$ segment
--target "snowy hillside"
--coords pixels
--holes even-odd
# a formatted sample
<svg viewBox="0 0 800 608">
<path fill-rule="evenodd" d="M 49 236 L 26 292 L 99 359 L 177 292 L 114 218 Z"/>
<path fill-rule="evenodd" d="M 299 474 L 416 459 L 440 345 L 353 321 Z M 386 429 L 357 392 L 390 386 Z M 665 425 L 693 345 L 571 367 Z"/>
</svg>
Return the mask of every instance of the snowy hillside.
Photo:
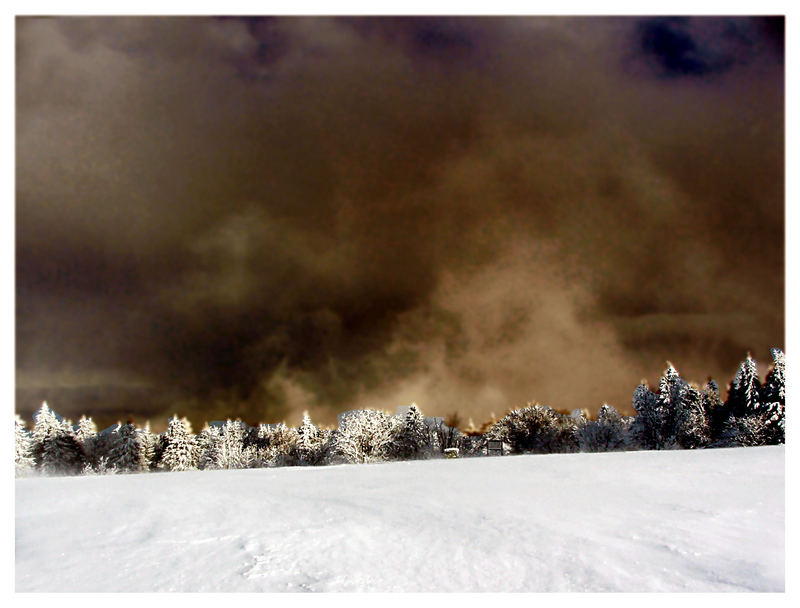
<svg viewBox="0 0 800 608">
<path fill-rule="evenodd" d="M 52 478 L 16 479 L 16 591 L 748 591 L 784 591 L 784 450 L 783 446 L 713 450 L 517 456 L 357 465 Z"/>
</svg>

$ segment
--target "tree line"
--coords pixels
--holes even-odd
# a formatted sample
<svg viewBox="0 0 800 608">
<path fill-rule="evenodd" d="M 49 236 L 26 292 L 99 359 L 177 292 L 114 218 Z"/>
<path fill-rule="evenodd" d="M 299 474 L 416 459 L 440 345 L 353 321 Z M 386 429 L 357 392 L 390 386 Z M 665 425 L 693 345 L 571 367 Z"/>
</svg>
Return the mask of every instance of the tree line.
<svg viewBox="0 0 800 608">
<path fill-rule="evenodd" d="M 306 414 L 298 428 L 276 423 L 251 427 L 239 420 L 207 425 L 195 435 L 187 419 L 174 416 L 163 433 L 153 434 L 147 424 L 141 429 L 129 421 L 99 432 L 91 419 L 83 416 L 76 425 L 58 415 L 45 404 L 34 414 L 34 427 L 29 431 L 19 415 L 15 415 L 15 466 L 18 477 L 34 472 L 56 475 L 126 473 L 163 470 L 228 469 L 356 463 L 433 458 L 455 448 L 464 456 L 486 455 L 488 440 L 501 441 L 509 453 L 555 453 L 639 450 L 690 449 L 781 444 L 785 442 L 785 354 L 772 348 L 773 363 L 762 385 L 755 362 L 750 355 L 741 363 L 723 402 L 717 383 L 710 379 L 703 388 L 685 381 L 670 363 L 654 392 L 644 383 L 635 388 L 632 403 L 635 416 L 622 416 L 611 405 L 603 404 L 596 419 L 588 419 L 579 409 L 568 415 L 539 404 L 529 404 L 485 425 L 481 432 L 463 432 L 439 418 L 425 417 L 414 403 L 398 416 L 375 410 L 356 410 L 340 415 L 337 429 L 316 426 Z"/>
</svg>

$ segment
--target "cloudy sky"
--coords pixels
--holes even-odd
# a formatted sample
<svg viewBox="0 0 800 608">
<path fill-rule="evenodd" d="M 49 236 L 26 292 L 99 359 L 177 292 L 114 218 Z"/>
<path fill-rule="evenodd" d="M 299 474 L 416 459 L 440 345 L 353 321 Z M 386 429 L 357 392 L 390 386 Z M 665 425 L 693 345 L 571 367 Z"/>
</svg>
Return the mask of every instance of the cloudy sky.
<svg viewBox="0 0 800 608">
<path fill-rule="evenodd" d="M 749 350 L 765 370 L 771 346 L 784 347 L 784 20 L 759 18 L 81 18 L 17 18 L 16 29 L 16 410 L 27 418 L 43 399 L 64 416 L 91 415 L 103 426 L 125 417 L 159 426 L 175 410 L 195 423 L 238 416 L 248 422 L 298 421 L 304 410 L 325 424 L 343 410 L 365 407 L 390 409 L 415 400 L 426 414 L 459 414 L 476 422 L 532 400 L 565 410 L 611 404 L 629 414 L 632 391 L 643 377 L 655 384 L 669 359 L 689 381 L 714 376 L 724 388 Z"/>
</svg>

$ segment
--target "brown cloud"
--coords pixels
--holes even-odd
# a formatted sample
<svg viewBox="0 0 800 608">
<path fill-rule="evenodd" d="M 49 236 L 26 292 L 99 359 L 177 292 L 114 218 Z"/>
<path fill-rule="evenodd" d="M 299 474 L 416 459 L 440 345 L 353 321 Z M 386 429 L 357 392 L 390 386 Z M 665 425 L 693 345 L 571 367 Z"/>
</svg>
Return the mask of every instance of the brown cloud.
<svg viewBox="0 0 800 608">
<path fill-rule="evenodd" d="M 305 408 L 327 423 L 343 408 L 395 406 L 415 399 L 427 413 L 460 412 L 477 420 L 532 399 L 560 408 L 596 408 L 606 400 L 625 410 L 641 376 L 654 380 L 668 358 L 691 380 L 714 374 L 724 385 L 747 350 L 764 359 L 769 346 L 783 346 L 783 51 L 758 21 L 727 20 L 748 44 L 715 44 L 725 26 L 683 28 L 720 69 L 666 76 L 652 66 L 652 47 L 637 46 L 641 23 L 633 19 L 377 19 L 23 18 L 17 21 L 17 409 L 27 415 L 46 396 L 63 415 L 92 414 L 99 418 L 166 415 L 179 408 L 197 422 L 237 415 L 253 422 L 295 417 Z M 661 46 L 662 66 L 691 66 L 681 48 Z M 720 53 L 735 53 L 735 61 L 717 60 Z"/>
</svg>

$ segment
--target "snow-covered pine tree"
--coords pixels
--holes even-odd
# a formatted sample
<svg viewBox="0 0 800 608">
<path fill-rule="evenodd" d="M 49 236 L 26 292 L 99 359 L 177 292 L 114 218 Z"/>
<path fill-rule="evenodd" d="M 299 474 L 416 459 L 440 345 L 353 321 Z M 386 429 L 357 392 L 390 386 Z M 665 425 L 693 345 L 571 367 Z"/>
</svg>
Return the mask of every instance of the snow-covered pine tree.
<svg viewBox="0 0 800 608">
<path fill-rule="evenodd" d="M 747 358 L 741 364 L 729 388 L 728 398 L 724 407 L 727 417 L 723 425 L 717 445 L 742 446 L 750 446 L 763 445 L 769 441 L 769 427 L 765 420 L 766 408 L 762 407 L 761 401 L 762 391 L 758 376 L 758 372 L 756 362 L 748 352 Z"/>
<path fill-rule="evenodd" d="M 33 456 L 33 440 L 31 434 L 27 429 L 24 420 L 17 414 L 15 414 L 15 476 L 19 477 L 27 475 L 34 469 L 35 463 Z"/>
<path fill-rule="evenodd" d="M 748 352 L 746 359 L 740 365 L 730 387 L 726 408 L 734 418 L 756 415 L 760 407 L 760 394 L 761 390 L 756 362 Z"/>
<path fill-rule="evenodd" d="M 108 466 L 113 468 L 118 472 L 138 472 L 142 470 L 141 454 L 142 448 L 140 437 L 133 423 L 129 421 L 117 429 L 116 438 L 108 458 Z"/>
<path fill-rule="evenodd" d="M 318 465 L 324 461 L 326 454 L 326 440 L 328 435 L 320 430 L 311 420 L 308 414 L 304 413 L 301 425 L 298 428 L 298 438 L 296 446 L 296 451 L 298 464 L 303 465 Z"/>
<path fill-rule="evenodd" d="M 139 466 L 141 471 L 148 471 L 152 469 L 155 461 L 156 445 L 157 437 L 150 431 L 150 422 L 147 421 L 144 428 L 137 430 L 140 448 L 139 453 Z"/>
<path fill-rule="evenodd" d="M 668 449 L 677 447 L 681 428 L 685 417 L 685 406 L 689 396 L 690 387 L 686 381 L 682 379 L 673 365 L 669 363 L 659 384 L 659 391 L 657 397 L 657 408 L 661 416 L 662 420 L 660 449 Z"/>
<path fill-rule="evenodd" d="M 785 405 L 785 354 L 777 348 L 770 349 L 773 359 L 773 363 L 766 377 L 762 389 L 761 402 L 771 403 L 776 402 Z"/>
<path fill-rule="evenodd" d="M 682 379 L 672 364 L 670 362 L 659 383 L 659 392 L 654 395 L 644 383 L 638 386 L 634 393 L 633 406 L 638 413 L 631 429 L 633 439 L 640 448 L 654 450 L 671 449 L 679 446 L 679 438 L 685 433 L 687 438 L 695 433 L 691 425 L 699 422 L 693 405 L 687 410 L 687 404 L 696 398 L 697 405 L 700 406 L 700 394 L 694 395 L 686 381 Z M 701 413 L 699 421 L 705 419 Z"/>
<path fill-rule="evenodd" d="M 44 442 L 56 434 L 59 427 L 59 422 L 45 400 L 38 411 L 33 414 L 34 424 L 32 434 L 32 450 L 35 463 L 37 468 L 42 468 L 42 461 L 44 446 Z"/>
<path fill-rule="evenodd" d="M 164 450 L 160 464 L 161 468 L 176 471 L 190 470 L 196 468 L 196 452 L 190 424 L 186 418 L 180 419 L 176 415 L 169 419 L 168 427 L 164 434 Z"/>
<path fill-rule="evenodd" d="M 78 422 L 75 434 L 76 439 L 82 444 L 91 439 L 97 434 L 97 427 L 92 418 L 82 415 Z"/>
<path fill-rule="evenodd" d="M 403 416 L 402 421 L 397 425 L 392 439 L 387 447 L 387 456 L 400 460 L 417 459 L 423 457 L 429 447 L 429 435 L 424 416 L 416 404 L 412 403 Z"/>
<path fill-rule="evenodd" d="M 656 396 L 644 381 L 635 389 L 632 400 L 632 407 L 637 413 L 631 425 L 630 432 L 632 445 L 641 449 L 650 450 L 658 449 L 661 444 L 661 435 L 662 419 Z"/>
<path fill-rule="evenodd" d="M 97 435 L 97 428 L 92 418 L 82 415 L 75 431 L 75 437 L 81 448 L 84 463 L 92 467 L 95 465 L 95 446 Z"/>
<path fill-rule="evenodd" d="M 33 453 L 38 468 L 43 472 L 49 474 L 79 474 L 83 466 L 81 449 L 68 422 L 63 420 L 44 402 L 39 411 L 34 414 L 35 423 L 33 433 Z"/>
<path fill-rule="evenodd" d="M 360 410 L 350 413 L 341 420 L 338 430 L 331 438 L 332 445 L 331 456 L 334 461 L 341 461 L 355 463 L 360 463 L 378 461 L 386 459 L 389 444 L 394 434 L 394 423 L 392 418 L 384 412 L 373 410 Z"/>
<path fill-rule="evenodd" d="M 765 379 L 761 395 L 761 416 L 765 423 L 765 440 L 767 444 L 785 444 L 785 355 L 779 348 L 772 348 L 771 352 L 773 359 L 773 364 Z"/>
<path fill-rule="evenodd" d="M 217 468 L 224 469 L 239 469 L 248 467 L 244 455 L 244 446 L 243 442 L 245 434 L 245 428 L 243 423 L 239 420 L 233 421 L 228 419 L 222 428 L 218 445 L 217 456 Z"/>
<path fill-rule="evenodd" d="M 220 442 L 220 430 L 217 426 L 212 427 L 206 424 L 197 438 L 198 456 L 198 468 L 203 470 L 210 469 L 218 469 Z"/>
</svg>

